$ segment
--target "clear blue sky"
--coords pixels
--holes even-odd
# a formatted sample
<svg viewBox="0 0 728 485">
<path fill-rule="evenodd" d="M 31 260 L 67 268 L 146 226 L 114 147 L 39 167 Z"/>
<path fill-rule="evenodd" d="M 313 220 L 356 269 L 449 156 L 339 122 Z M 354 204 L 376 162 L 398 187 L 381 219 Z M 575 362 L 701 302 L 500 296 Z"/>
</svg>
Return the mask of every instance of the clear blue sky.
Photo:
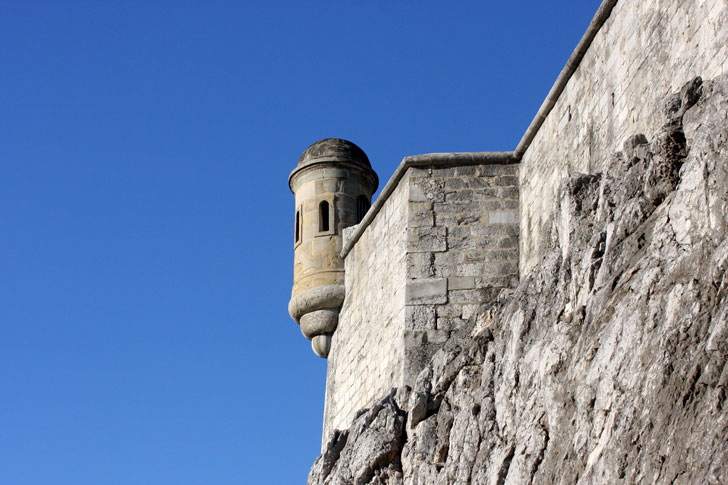
<svg viewBox="0 0 728 485">
<path fill-rule="evenodd" d="M 597 0 L 499 2 L 359 1 L 313 2 L 169 1 L 0 1 L 0 462 L 0 484 L 302 484 L 319 450 L 326 362 L 315 356 L 286 311 L 292 277 L 293 200 L 286 181 L 303 149 L 322 137 L 345 137 L 365 149 L 384 185 L 403 156 L 434 151 L 510 150 L 515 147 L 599 5 Z"/>
</svg>

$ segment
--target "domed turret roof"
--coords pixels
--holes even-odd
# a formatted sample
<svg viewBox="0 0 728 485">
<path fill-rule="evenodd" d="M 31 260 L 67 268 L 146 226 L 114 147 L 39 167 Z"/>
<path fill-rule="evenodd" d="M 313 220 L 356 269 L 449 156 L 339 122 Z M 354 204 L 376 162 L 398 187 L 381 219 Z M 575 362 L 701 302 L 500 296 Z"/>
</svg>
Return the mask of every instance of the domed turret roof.
<svg viewBox="0 0 728 485">
<path fill-rule="evenodd" d="M 349 141 L 337 138 L 325 138 L 309 146 L 300 157 L 296 166 L 290 174 L 288 180 L 291 191 L 295 193 L 293 184 L 299 175 L 320 168 L 333 167 L 357 172 L 367 181 L 366 185 L 371 189 L 370 193 L 376 192 L 378 184 L 378 178 L 376 173 L 372 168 L 367 156 L 361 148 Z"/>
<path fill-rule="evenodd" d="M 370 161 L 363 150 L 353 143 L 339 138 L 325 138 L 309 146 L 303 153 L 299 159 L 297 166 L 298 167 L 321 161 L 340 161 L 352 163 L 371 169 Z"/>
</svg>

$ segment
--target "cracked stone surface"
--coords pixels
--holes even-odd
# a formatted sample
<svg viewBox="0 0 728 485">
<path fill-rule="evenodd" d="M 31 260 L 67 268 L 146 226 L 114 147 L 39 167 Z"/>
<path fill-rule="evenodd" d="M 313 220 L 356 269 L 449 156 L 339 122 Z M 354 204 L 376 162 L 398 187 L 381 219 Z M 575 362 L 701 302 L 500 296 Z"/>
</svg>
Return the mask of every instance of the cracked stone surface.
<svg viewBox="0 0 728 485">
<path fill-rule="evenodd" d="M 558 213 L 553 215 L 547 248 L 539 265 L 513 290 L 503 290 L 495 306 L 481 307 L 465 328 L 452 338 L 419 375 L 414 388 L 395 389 L 370 409 L 362 411 L 349 430 L 336 433 L 312 468 L 308 484 L 408 484 L 639 483 L 728 484 L 728 304 L 728 76 L 711 81 L 694 80 L 666 100 L 664 127 L 651 139 L 641 133 L 629 138 L 603 174 L 574 174 L 562 183 Z"/>
</svg>

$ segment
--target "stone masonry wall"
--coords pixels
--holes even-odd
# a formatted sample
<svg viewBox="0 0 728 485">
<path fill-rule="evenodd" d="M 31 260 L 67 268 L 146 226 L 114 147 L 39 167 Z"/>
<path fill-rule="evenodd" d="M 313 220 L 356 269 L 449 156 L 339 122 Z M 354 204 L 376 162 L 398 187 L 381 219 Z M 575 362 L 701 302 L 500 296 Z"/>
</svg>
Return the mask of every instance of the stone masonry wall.
<svg viewBox="0 0 728 485">
<path fill-rule="evenodd" d="M 664 101 L 671 107 L 670 122 L 657 132 L 634 135 L 601 175 L 576 174 L 563 181 L 559 191 L 561 218 L 551 222 L 555 234 L 536 268 L 521 279 L 520 286 L 449 340 L 418 377 L 416 386 L 383 396 L 325 448 L 309 475 L 308 485 L 359 484 L 417 485 L 534 484 L 728 484 L 728 407 L 726 401 L 728 374 L 728 74 L 718 79 L 691 83 Z"/>
<path fill-rule="evenodd" d="M 622 143 L 629 134 L 657 132 L 662 123 L 662 99 L 694 77 L 713 78 L 725 72 L 728 58 L 728 3 L 724 0 L 620 0 L 596 36 L 579 66 L 522 158 L 521 165 L 521 204 L 520 274 L 524 277 L 539 260 L 543 250 L 541 242 L 547 222 L 555 211 L 559 184 L 571 172 L 593 173 L 603 170 L 607 155 L 621 148 Z"/>
<path fill-rule="evenodd" d="M 409 186 L 406 271 L 405 353 L 403 375 L 403 384 L 413 385 L 417 375 L 434 353 L 449 339 L 451 332 L 462 326 L 477 310 L 480 303 L 493 300 L 504 287 L 515 287 L 518 283 L 518 165 L 485 165 L 427 168 L 410 168 L 406 181 Z"/>
<path fill-rule="evenodd" d="M 331 430 L 347 428 L 356 412 L 401 380 L 403 348 L 402 331 L 404 322 L 405 253 L 408 186 L 402 183 L 395 190 L 345 259 L 345 300 L 340 314 L 338 327 L 334 334 L 328 361 L 323 437 L 324 444 Z M 349 228 L 344 231 L 344 239 L 355 229 Z"/>
<path fill-rule="evenodd" d="M 518 165 L 510 164 L 427 168 L 410 168 L 345 259 L 346 296 L 329 354 L 323 439 L 324 444 L 333 430 L 348 427 L 357 411 L 368 406 L 392 387 L 414 384 L 415 378 L 431 357 L 464 322 L 476 313 L 479 303 L 494 299 L 503 287 L 516 287 L 518 279 Z M 351 227 L 345 231 L 344 237 L 353 232 Z"/>
</svg>

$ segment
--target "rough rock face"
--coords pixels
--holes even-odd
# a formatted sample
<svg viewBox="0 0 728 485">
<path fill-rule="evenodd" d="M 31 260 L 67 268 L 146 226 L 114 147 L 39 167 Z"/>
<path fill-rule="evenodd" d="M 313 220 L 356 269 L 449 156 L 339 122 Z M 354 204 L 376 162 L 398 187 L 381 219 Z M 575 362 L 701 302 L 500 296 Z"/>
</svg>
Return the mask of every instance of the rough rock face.
<svg viewBox="0 0 728 485">
<path fill-rule="evenodd" d="M 414 389 L 398 389 L 358 416 L 349 430 L 336 433 L 314 465 L 308 484 L 510 484 L 533 483 L 728 483 L 728 304 L 728 76 L 712 82 L 693 81 L 665 102 L 665 125 L 650 141 L 644 134 L 630 137 L 602 175 L 573 175 L 562 184 L 559 213 L 554 215 L 548 247 L 540 265 L 513 291 L 502 293 L 496 306 L 486 308 L 421 371 Z"/>
</svg>

